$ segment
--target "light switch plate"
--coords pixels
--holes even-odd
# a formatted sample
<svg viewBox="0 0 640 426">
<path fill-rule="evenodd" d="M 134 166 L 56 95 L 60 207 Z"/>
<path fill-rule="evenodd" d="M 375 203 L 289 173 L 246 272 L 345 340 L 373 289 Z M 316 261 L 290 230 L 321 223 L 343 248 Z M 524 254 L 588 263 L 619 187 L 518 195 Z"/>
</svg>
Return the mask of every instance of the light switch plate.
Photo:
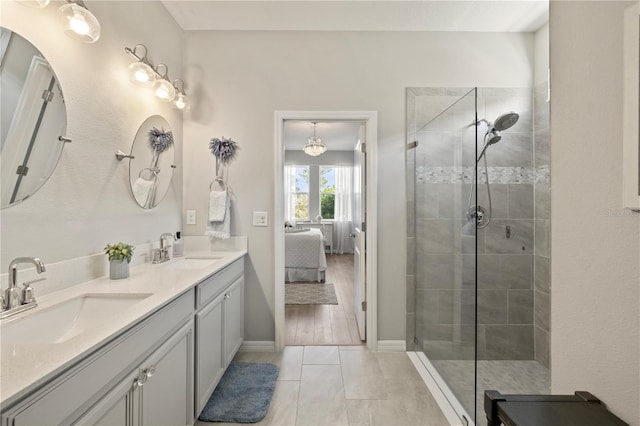
<svg viewBox="0 0 640 426">
<path fill-rule="evenodd" d="M 268 212 L 264 211 L 254 211 L 253 214 L 253 226 L 266 227 L 268 226 Z"/>
<path fill-rule="evenodd" d="M 189 225 L 195 225 L 196 223 L 196 210 L 187 210 L 186 213 L 186 224 Z"/>
</svg>

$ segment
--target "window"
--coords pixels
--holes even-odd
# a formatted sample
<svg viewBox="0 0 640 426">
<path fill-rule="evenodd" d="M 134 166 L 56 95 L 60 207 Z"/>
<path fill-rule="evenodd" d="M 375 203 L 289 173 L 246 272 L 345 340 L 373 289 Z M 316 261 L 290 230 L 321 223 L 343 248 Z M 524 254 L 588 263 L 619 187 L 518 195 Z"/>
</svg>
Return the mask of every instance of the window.
<svg viewBox="0 0 640 426">
<path fill-rule="evenodd" d="M 320 213 L 323 219 L 334 219 L 335 191 L 335 168 L 328 166 L 320 166 Z"/>
<path fill-rule="evenodd" d="M 309 166 L 296 166 L 295 171 L 295 197 L 296 201 L 295 208 L 295 220 L 304 220 L 309 219 Z"/>
</svg>

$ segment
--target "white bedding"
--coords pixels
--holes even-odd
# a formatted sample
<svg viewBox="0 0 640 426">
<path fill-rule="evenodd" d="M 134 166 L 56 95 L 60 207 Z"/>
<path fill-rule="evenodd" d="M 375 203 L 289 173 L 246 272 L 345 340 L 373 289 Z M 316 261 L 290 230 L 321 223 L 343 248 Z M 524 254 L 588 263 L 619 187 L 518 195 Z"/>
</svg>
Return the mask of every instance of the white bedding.
<svg viewBox="0 0 640 426">
<path fill-rule="evenodd" d="M 320 230 L 312 228 L 309 231 L 285 234 L 285 259 L 286 277 L 287 281 L 320 281 L 324 280 L 324 272 L 327 267 L 326 258 L 324 248 L 323 236 Z"/>
</svg>

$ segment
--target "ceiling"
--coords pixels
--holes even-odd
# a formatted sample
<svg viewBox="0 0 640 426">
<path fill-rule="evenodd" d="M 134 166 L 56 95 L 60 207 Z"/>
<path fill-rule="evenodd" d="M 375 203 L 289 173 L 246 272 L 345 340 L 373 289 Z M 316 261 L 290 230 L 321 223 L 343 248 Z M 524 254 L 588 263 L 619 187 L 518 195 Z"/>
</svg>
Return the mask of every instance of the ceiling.
<svg viewBox="0 0 640 426">
<path fill-rule="evenodd" d="M 324 122 L 318 121 L 317 136 L 327 145 L 328 151 L 353 151 L 358 140 L 360 124 L 359 122 L 346 121 L 338 122 Z M 306 143 L 309 137 L 313 136 L 313 124 L 307 121 L 288 120 L 284 122 L 284 140 L 285 150 L 301 150 Z"/>
<path fill-rule="evenodd" d="M 457 0 L 440 1 L 426 0 L 407 1 L 403 0 L 378 1 L 364 0 L 291 0 L 287 1 L 271 0 L 162 0 L 163 4 L 184 30 L 311 31 L 462 31 L 485 32 L 534 32 L 548 21 L 548 0 L 477 0 L 473 1 Z"/>
</svg>

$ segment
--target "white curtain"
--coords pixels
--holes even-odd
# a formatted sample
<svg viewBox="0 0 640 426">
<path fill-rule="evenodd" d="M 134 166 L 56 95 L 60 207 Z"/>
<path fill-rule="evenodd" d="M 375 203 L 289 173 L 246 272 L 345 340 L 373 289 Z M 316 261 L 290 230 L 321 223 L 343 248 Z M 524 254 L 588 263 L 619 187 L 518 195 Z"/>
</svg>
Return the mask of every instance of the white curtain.
<svg viewBox="0 0 640 426">
<path fill-rule="evenodd" d="M 349 237 L 353 231 L 352 226 L 353 168 L 349 166 L 339 166 L 335 168 L 335 191 L 334 214 L 334 250 L 340 254 L 347 252 L 353 252 L 353 238 Z"/>
<path fill-rule="evenodd" d="M 294 225 L 295 221 L 296 195 L 296 166 L 285 166 L 284 171 L 284 203 L 285 201 L 284 210 L 284 220 L 290 222 Z"/>
</svg>

